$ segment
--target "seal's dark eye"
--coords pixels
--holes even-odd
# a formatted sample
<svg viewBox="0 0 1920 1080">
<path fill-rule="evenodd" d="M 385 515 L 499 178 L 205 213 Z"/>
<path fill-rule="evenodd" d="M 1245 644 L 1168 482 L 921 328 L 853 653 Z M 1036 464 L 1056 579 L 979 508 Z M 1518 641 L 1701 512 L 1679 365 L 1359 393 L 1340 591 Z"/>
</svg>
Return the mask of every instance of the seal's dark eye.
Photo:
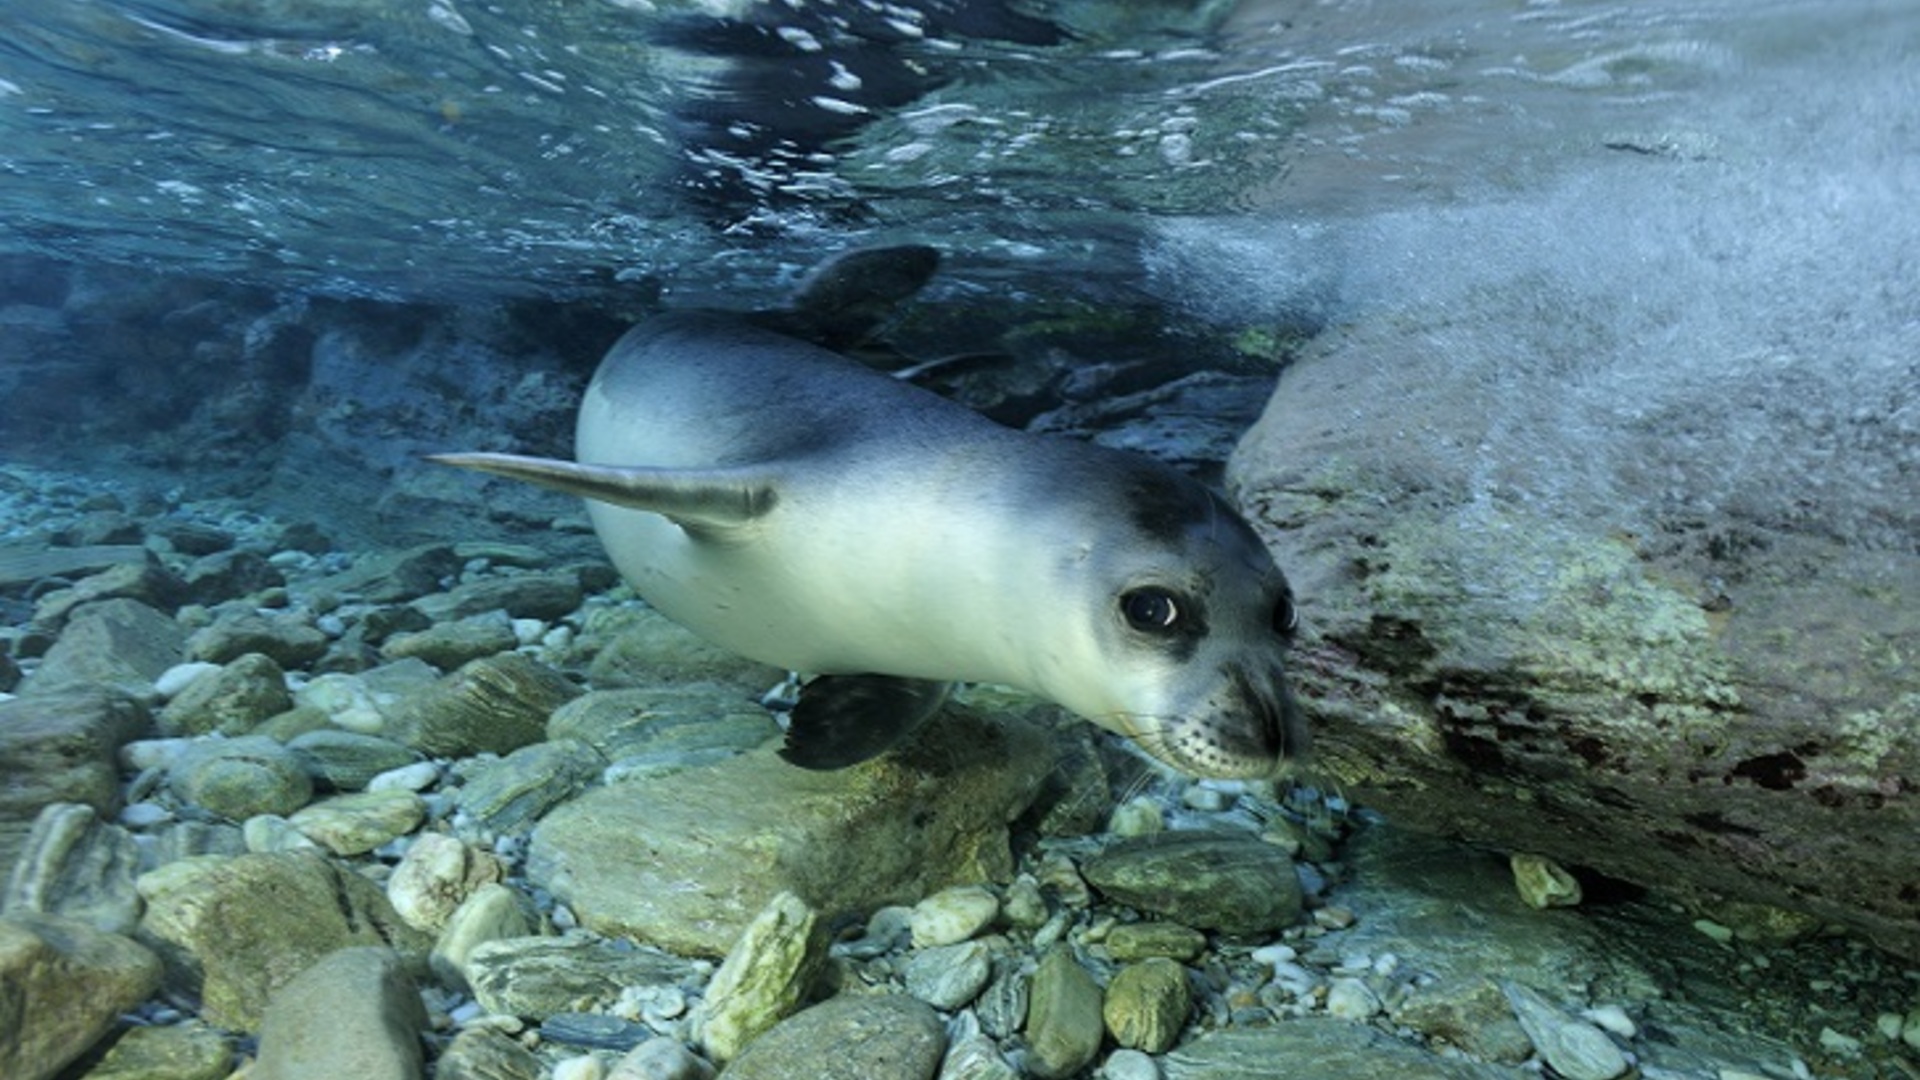
<svg viewBox="0 0 1920 1080">
<path fill-rule="evenodd" d="M 1290 593 L 1283 592 L 1276 601 L 1272 614 L 1272 630 L 1282 637 L 1292 637 L 1299 624 L 1299 616 Z"/>
<path fill-rule="evenodd" d="M 1142 632 L 1162 632 L 1173 628 L 1180 619 L 1180 611 L 1172 595 L 1163 590 L 1155 588 L 1143 588 L 1130 591 L 1120 597 L 1122 611 L 1130 626 Z"/>
</svg>

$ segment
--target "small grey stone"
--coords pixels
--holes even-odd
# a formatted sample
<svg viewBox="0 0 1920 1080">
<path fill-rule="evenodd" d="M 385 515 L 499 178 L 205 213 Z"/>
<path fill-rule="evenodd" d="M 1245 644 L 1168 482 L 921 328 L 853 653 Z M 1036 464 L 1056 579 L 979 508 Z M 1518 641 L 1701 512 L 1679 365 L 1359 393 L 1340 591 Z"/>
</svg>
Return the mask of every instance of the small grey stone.
<svg viewBox="0 0 1920 1080">
<path fill-rule="evenodd" d="M 1050 948 L 1033 976 L 1024 1033 L 1030 1049 L 1029 1072 L 1043 1080 L 1059 1080 L 1076 1075 L 1093 1061 L 1104 1036 L 1101 989 L 1064 944 Z"/>
<path fill-rule="evenodd" d="M 1142 1051 L 1124 1048 L 1115 1051 L 1107 1057 L 1096 1074 L 1096 1080 L 1160 1080 L 1161 1073 L 1153 1058 Z"/>
<path fill-rule="evenodd" d="M 170 609 L 177 603 L 181 590 L 180 580 L 148 554 L 144 559 L 119 563 L 81 579 L 69 587 L 52 591 L 40 597 L 34 608 L 31 625 L 52 632 L 61 631 L 76 611 L 84 605 L 110 600 L 130 600 L 155 609 Z"/>
<path fill-rule="evenodd" d="M 788 1018 L 751 1044 L 725 1071 L 729 1080 L 932 1080 L 939 1068 L 946 1041 L 943 1025 L 932 1008 L 905 995 L 840 995 Z"/>
<path fill-rule="evenodd" d="M 1025 1022 L 1030 996 L 1030 978 L 1010 956 L 995 959 L 991 979 L 975 1002 L 974 1010 L 983 1030 L 992 1037 L 1004 1040 L 1014 1035 Z"/>
<path fill-rule="evenodd" d="M 247 653 L 188 683 L 158 714 L 157 722 L 163 736 L 185 736 L 211 734 L 244 735 L 268 718 L 293 708 L 293 698 L 286 688 L 285 673 L 277 662 L 262 653 Z"/>
<path fill-rule="evenodd" d="M 544 1018 L 539 1024 L 539 1033 L 543 1040 L 573 1046 L 624 1052 L 634 1049 L 651 1036 L 651 1031 L 644 1025 L 604 1013 L 562 1012 Z"/>
<path fill-rule="evenodd" d="M 354 596 L 370 603 L 387 604 L 408 601 L 439 589 L 443 580 L 459 572 L 460 561 L 449 544 L 432 543 L 400 551 L 370 553 L 359 556 L 350 569 L 313 584 L 312 589 L 347 596 Z"/>
<path fill-rule="evenodd" d="M 258 1058 L 249 1073 L 250 1080 L 329 1080 L 346 1076 L 362 1080 L 418 1080 L 424 1063 L 420 1037 L 428 1028 L 428 1019 L 415 986 L 398 955 L 385 947 L 342 948 L 302 971 L 274 993 L 260 1022 Z"/>
<path fill-rule="evenodd" d="M 206 739 L 189 748 L 169 772 L 169 785 L 177 798 L 232 821 L 242 821 L 259 814 L 290 814 L 312 799 L 312 782 L 299 759 L 277 741 L 261 736 L 244 736 L 236 739 Z"/>
<path fill-rule="evenodd" d="M 944 1011 L 959 1009 L 975 999 L 986 985 L 992 974 L 992 964 L 989 951 L 984 943 L 977 941 L 966 942 L 917 951 L 908 958 L 903 974 L 906 991 L 912 996 Z"/>
<path fill-rule="evenodd" d="M 977 1032 L 956 1040 L 947 1052 L 938 1075 L 938 1080 L 1019 1080 L 1021 1074 L 1002 1055 L 993 1040 Z"/>
</svg>

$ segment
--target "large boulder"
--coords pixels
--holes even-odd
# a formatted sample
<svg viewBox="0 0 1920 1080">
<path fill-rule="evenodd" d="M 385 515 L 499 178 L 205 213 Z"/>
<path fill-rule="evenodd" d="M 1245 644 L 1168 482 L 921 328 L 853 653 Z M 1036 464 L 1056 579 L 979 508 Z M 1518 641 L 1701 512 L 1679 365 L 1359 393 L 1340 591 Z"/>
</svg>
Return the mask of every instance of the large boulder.
<svg viewBox="0 0 1920 1080">
<path fill-rule="evenodd" d="M 860 765 L 832 772 L 805 771 L 780 759 L 770 745 L 706 767 L 597 788 L 550 813 L 533 831 L 527 872 L 532 881 L 569 905 L 588 928 L 609 935 L 632 936 L 682 954 L 723 956 L 749 921 L 781 892 L 792 892 L 828 919 L 920 898 L 943 886 L 1012 876 L 1008 824 L 1034 800 L 1055 756 L 1037 725 L 1019 716 L 996 720 L 951 706 L 900 749 Z"/>
<path fill-rule="evenodd" d="M 1635 261 L 1616 278 L 1594 269 L 1580 286 L 1541 274 L 1436 294 L 1321 335 L 1283 375 L 1268 410 L 1230 462 L 1230 484 L 1296 586 L 1305 622 L 1292 677 L 1317 733 L 1317 768 L 1395 821 L 1698 897 L 1730 897 L 1808 913 L 1850 927 L 1907 956 L 1920 956 L 1920 786 L 1920 664 L 1920 594 L 1913 382 L 1885 363 L 1859 363 L 1787 318 L 1754 333 L 1690 338 L 1705 355 L 1674 355 L 1669 326 L 1647 324 L 1631 293 L 1648 271 Z"/>
</svg>

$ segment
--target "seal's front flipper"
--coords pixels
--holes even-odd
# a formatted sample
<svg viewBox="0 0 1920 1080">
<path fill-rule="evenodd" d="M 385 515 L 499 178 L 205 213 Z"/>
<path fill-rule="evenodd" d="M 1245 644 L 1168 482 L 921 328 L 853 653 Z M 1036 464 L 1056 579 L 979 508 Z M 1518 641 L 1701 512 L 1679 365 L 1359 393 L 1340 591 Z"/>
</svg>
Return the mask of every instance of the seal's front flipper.
<svg viewBox="0 0 1920 1080">
<path fill-rule="evenodd" d="M 553 459 L 494 453 L 429 454 L 428 461 L 485 472 L 616 505 L 658 513 L 689 529 L 738 527 L 763 516 L 775 506 L 777 478 L 770 469 L 754 467 L 691 469 L 590 465 Z"/>
<path fill-rule="evenodd" d="M 876 675 L 817 676 L 803 688 L 799 702 L 790 714 L 785 747 L 779 752 L 786 761 L 806 769 L 825 770 L 842 768 L 868 760 L 898 744 L 941 706 L 951 687 L 951 683 Z"/>
</svg>

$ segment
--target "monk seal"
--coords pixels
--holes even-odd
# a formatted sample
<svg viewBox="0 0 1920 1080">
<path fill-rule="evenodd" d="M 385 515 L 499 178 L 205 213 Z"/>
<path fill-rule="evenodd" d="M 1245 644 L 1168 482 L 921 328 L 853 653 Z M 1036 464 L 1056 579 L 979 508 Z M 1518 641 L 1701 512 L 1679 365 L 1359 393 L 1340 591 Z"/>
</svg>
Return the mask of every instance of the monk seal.
<svg viewBox="0 0 1920 1080">
<path fill-rule="evenodd" d="M 962 406 L 811 343 L 721 314 L 679 313 L 647 318 L 608 351 L 579 406 L 575 462 L 495 453 L 442 454 L 431 459 L 584 496 L 595 531 L 618 571 L 651 606 L 713 642 L 754 660 L 813 675 L 791 715 L 784 757 L 806 768 L 839 768 L 882 753 L 938 708 L 952 682 L 998 682 L 1034 692 L 1127 739 L 1175 770 L 1200 778 L 1271 778 L 1307 745 L 1307 733 L 1283 675 L 1283 657 L 1297 622 L 1289 584 L 1251 528 L 1222 498 L 1176 469 L 1134 453 L 1006 428 Z"/>
</svg>

